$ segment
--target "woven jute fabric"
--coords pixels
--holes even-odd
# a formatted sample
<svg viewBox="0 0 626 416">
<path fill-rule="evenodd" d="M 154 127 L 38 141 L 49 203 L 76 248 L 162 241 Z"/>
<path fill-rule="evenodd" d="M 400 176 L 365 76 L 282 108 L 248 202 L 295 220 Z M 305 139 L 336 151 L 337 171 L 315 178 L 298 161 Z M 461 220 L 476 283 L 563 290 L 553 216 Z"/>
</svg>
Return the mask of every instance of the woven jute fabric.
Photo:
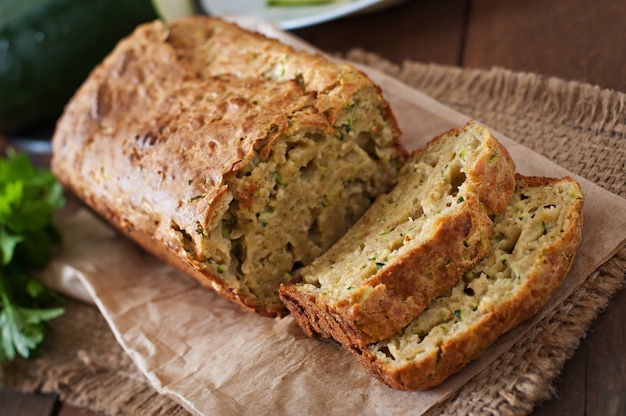
<svg viewBox="0 0 626 416">
<path fill-rule="evenodd" d="M 412 62 L 395 65 L 365 51 L 355 50 L 346 55 L 348 59 L 375 67 L 426 93 L 445 104 L 501 132 L 577 174 L 622 197 L 626 197 L 626 94 L 575 82 L 495 68 L 490 70 L 473 70 Z M 103 318 L 94 307 L 70 301 L 65 315 L 53 322 L 38 360 L 16 360 L 1 371 L 2 381 L 22 391 L 56 392 L 66 402 L 110 415 L 187 415 L 186 411 L 172 400 L 156 393 L 118 344 Z M 500 414 L 521 415 L 530 413 L 535 405 L 553 395 L 552 386 L 567 359 L 572 356 L 593 320 L 608 304 L 611 298 L 623 285 L 626 275 L 626 249 L 622 248 L 615 256 L 597 270 L 568 298 L 533 328 L 527 335 L 448 400 L 429 413 L 436 414 Z"/>
</svg>

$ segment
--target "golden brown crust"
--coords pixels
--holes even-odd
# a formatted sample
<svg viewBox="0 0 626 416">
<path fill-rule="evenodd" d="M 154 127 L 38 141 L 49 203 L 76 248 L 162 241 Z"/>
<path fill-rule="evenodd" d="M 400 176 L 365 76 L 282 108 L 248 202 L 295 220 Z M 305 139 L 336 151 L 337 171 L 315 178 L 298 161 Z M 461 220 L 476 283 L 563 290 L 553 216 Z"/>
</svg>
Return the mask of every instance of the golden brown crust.
<svg viewBox="0 0 626 416">
<path fill-rule="evenodd" d="M 254 182 L 234 196 L 227 182 L 258 157 L 267 157 L 277 142 L 297 131 L 333 137 L 347 98 L 354 102 L 364 98 L 358 94 L 375 92 L 372 106 L 383 114 L 385 126 L 395 138 L 390 148 L 399 161 L 406 155 L 398 142 L 399 130 L 387 103 L 370 80 L 351 66 L 333 64 L 321 57 L 298 52 L 285 45 L 214 18 L 195 16 L 169 24 L 158 21 L 140 26 L 132 35 L 120 42 L 113 52 L 95 69 L 70 102 L 58 124 L 53 140 L 52 170 L 62 184 L 83 199 L 96 211 L 150 252 L 181 269 L 236 303 L 265 315 L 281 315 L 286 312 L 282 305 L 266 305 L 262 299 L 252 300 L 250 294 L 227 285 L 216 270 L 207 246 L 207 236 L 217 228 L 233 197 L 242 209 L 249 208 L 257 191 Z"/>
<path fill-rule="evenodd" d="M 486 146 L 491 150 L 484 153 L 482 157 L 475 162 L 473 166 L 467 168 L 468 176 L 467 180 L 474 192 L 485 207 L 489 215 L 498 215 L 506 208 L 515 188 L 515 165 L 507 149 L 493 137 L 490 133 L 487 133 L 491 139 L 486 141 Z M 479 130 L 486 130 L 486 128 L 480 125 L 474 126 Z"/>
<path fill-rule="evenodd" d="M 559 183 L 569 183 L 574 194 L 567 215 L 566 225 L 559 237 L 550 244 L 541 247 L 537 255 L 531 272 L 526 276 L 522 285 L 512 296 L 497 304 L 489 311 L 454 336 L 446 337 L 440 346 L 414 360 L 410 360 L 402 365 L 396 365 L 380 360 L 370 349 L 353 346 L 349 349 L 377 378 L 391 387 L 404 390 L 424 390 L 437 385 L 478 357 L 503 334 L 533 316 L 546 302 L 569 272 L 582 239 L 582 192 L 578 184 L 569 177 L 558 179 L 539 177 L 527 177 L 518 175 L 518 182 L 525 187 L 549 187 Z"/>
</svg>

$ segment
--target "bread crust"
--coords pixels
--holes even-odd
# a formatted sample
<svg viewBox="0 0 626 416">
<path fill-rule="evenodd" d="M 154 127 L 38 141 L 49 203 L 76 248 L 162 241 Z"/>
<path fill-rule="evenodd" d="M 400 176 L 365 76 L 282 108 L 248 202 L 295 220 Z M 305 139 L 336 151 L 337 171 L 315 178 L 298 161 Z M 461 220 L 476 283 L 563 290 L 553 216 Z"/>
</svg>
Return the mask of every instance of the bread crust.
<svg viewBox="0 0 626 416">
<path fill-rule="evenodd" d="M 207 236 L 216 229 L 234 197 L 242 209 L 250 206 L 256 191 L 254 183 L 234 196 L 227 182 L 258 157 L 268 157 L 277 143 L 297 130 L 333 136 L 346 102 L 367 89 L 378 100 L 371 104 L 380 110 L 395 141 L 391 153 L 401 161 L 407 154 L 397 140 L 400 133 L 395 119 L 379 88 L 352 66 L 334 64 L 321 57 L 298 52 L 278 42 L 215 18 L 196 16 L 168 24 L 158 21 L 140 26 L 132 35 L 120 42 L 112 53 L 95 69 L 70 102 L 58 123 L 53 139 L 52 170 L 61 183 L 87 203 L 92 209 L 148 251 L 194 277 L 206 286 L 239 305 L 264 315 L 283 315 L 287 312 L 282 305 L 270 305 L 226 284 L 207 253 Z"/>
<path fill-rule="evenodd" d="M 501 302 L 454 337 L 445 338 L 440 346 L 414 360 L 410 360 L 403 365 L 393 365 L 380 359 L 367 347 L 363 348 L 353 345 L 349 349 L 358 360 L 362 362 L 374 376 L 392 388 L 404 390 L 424 390 L 440 384 L 451 375 L 457 372 L 479 356 L 503 334 L 533 316 L 547 301 L 566 276 L 572 265 L 582 239 L 583 219 L 582 215 L 583 201 L 580 186 L 570 177 L 558 178 L 533 177 L 517 175 L 518 184 L 523 187 L 549 187 L 559 183 L 569 183 L 575 194 L 580 196 L 573 199 L 567 214 L 567 228 L 563 229 L 558 239 L 540 248 L 531 272 L 526 276 L 522 287 L 516 290 L 512 296 Z"/>
</svg>

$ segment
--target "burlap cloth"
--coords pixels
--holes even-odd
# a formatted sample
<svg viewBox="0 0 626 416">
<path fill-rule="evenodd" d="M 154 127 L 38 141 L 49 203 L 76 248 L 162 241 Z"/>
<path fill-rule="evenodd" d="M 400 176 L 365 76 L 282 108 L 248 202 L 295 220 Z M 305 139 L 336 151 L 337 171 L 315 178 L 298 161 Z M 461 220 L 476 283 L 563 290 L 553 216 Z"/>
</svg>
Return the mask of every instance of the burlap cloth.
<svg viewBox="0 0 626 416">
<path fill-rule="evenodd" d="M 376 56 L 356 50 L 347 55 L 349 59 L 375 67 L 432 96 L 444 104 L 485 123 L 568 169 L 621 196 L 626 198 L 626 94 L 579 83 L 525 73 L 516 73 L 502 69 L 474 70 L 407 62 L 400 66 L 391 64 Z M 106 323 L 95 307 L 70 301 L 67 314 L 54 321 L 38 360 L 18 360 L 0 371 L 3 381 L 21 391 L 55 392 L 67 403 L 112 415 L 183 415 L 188 413 L 169 398 L 156 393 L 117 343 Z M 567 359 L 572 356 L 592 321 L 608 304 L 611 298 L 624 284 L 626 269 L 626 249 L 622 248 L 614 257 L 593 273 L 585 283 L 514 346 L 440 407 L 431 410 L 435 414 L 529 414 L 535 405 L 553 395 L 552 385 Z"/>
</svg>

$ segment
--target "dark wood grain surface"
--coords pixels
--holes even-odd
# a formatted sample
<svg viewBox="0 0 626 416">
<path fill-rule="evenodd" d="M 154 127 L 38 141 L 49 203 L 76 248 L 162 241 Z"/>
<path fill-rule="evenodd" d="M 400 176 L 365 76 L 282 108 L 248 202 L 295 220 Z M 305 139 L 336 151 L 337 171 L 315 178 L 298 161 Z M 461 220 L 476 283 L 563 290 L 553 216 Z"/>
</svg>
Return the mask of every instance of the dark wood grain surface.
<svg viewBox="0 0 626 416">
<path fill-rule="evenodd" d="M 594 84 L 626 93 L 626 1 L 620 0 L 470 0 L 412 0 L 379 13 L 346 18 L 293 31 L 298 35 L 327 52 L 344 52 L 356 46 L 374 52 L 396 63 L 409 60 L 475 68 L 502 67 L 518 71 L 526 71 Z M 621 290 L 613 300 L 609 308 L 597 318 L 572 359 L 568 361 L 555 386 L 555 396 L 534 410 L 534 416 L 563 415 L 626 415 L 626 319 L 626 290 Z M 62 403 L 53 395 L 29 394 L 23 395 L 6 388 L 0 391 L 0 416 L 41 415 L 86 416 L 95 414 Z"/>
</svg>

